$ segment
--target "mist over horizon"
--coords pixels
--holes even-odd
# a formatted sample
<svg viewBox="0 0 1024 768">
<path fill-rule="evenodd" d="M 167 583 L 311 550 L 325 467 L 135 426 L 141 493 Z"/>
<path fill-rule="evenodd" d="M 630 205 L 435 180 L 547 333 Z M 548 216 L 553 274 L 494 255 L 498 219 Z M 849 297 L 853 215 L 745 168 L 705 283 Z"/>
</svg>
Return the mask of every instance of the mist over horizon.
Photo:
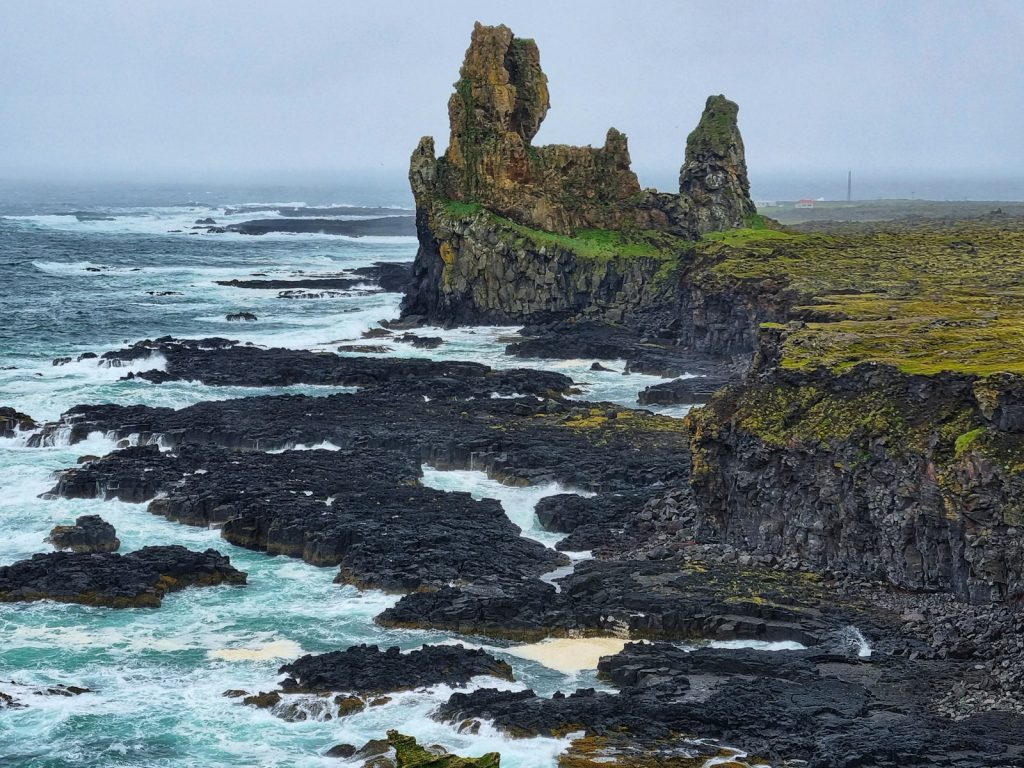
<svg viewBox="0 0 1024 768">
<path fill-rule="evenodd" d="M 993 1 L 972 9 L 952 2 L 861 3 L 845 6 L 798 2 L 777 6 L 741 2 L 740 13 L 688 3 L 646 5 L 643 14 L 623 15 L 613 3 L 557 6 L 526 3 L 513 8 L 449 1 L 428 7 L 405 3 L 374 9 L 318 3 L 227 2 L 211 7 L 192 2 L 150 6 L 111 0 L 83 6 L 4 0 L 0 61 L 10 76 L 0 108 L 0 180 L 74 186 L 81 183 L 365 187 L 368 196 L 411 202 L 404 178 L 409 154 L 421 135 L 434 135 L 439 153 L 447 145 L 447 102 L 475 20 L 507 24 L 517 35 L 537 39 L 553 102 L 535 143 L 600 144 L 609 125 L 628 134 L 633 165 L 643 186 L 674 189 L 687 133 L 695 126 L 707 95 L 720 92 L 737 102 L 755 199 L 846 198 L 846 170 L 854 171 L 853 198 L 896 197 L 942 199 L 1024 199 L 1024 153 L 1014 151 L 1024 119 L 1024 59 L 1016 52 L 1024 30 L 1024 5 Z"/>
</svg>

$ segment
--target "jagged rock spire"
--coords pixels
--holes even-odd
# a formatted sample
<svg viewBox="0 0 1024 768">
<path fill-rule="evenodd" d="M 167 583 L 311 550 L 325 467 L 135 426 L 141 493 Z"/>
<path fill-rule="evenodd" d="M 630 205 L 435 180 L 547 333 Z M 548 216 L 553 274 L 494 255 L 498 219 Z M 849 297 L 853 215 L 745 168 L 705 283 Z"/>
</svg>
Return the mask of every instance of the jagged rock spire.
<svg viewBox="0 0 1024 768">
<path fill-rule="evenodd" d="M 680 172 L 680 196 L 690 198 L 694 204 L 693 209 L 697 231 L 701 233 L 743 226 L 756 210 L 750 198 L 743 143 L 737 124 L 738 105 L 721 95 L 713 95 L 708 98 L 699 123 L 687 138 L 685 160 Z"/>
<path fill-rule="evenodd" d="M 476 22 L 460 73 L 460 78 L 449 101 L 449 112 L 452 144 L 492 136 L 504 138 L 503 134 L 515 134 L 527 146 L 536 134 L 550 106 L 546 75 L 541 70 L 539 50 L 534 40 L 517 38 L 507 26 L 485 26 Z"/>
<path fill-rule="evenodd" d="M 507 26 L 484 26 L 477 22 L 449 103 L 450 141 L 442 158 L 435 158 L 433 140 L 425 136 L 411 157 L 410 180 L 419 211 L 446 201 L 474 203 L 528 227 L 569 235 L 584 229 L 621 229 L 660 230 L 686 237 L 696 237 L 711 230 L 742 226 L 754 210 L 749 195 L 742 141 L 736 126 L 736 105 L 721 96 L 710 97 L 700 123 L 688 140 L 678 195 L 641 190 L 637 175 L 632 171 L 626 135 L 612 128 L 602 147 L 532 144 L 550 106 L 547 80 L 535 41 L 516 37 Z"/>
</svg>

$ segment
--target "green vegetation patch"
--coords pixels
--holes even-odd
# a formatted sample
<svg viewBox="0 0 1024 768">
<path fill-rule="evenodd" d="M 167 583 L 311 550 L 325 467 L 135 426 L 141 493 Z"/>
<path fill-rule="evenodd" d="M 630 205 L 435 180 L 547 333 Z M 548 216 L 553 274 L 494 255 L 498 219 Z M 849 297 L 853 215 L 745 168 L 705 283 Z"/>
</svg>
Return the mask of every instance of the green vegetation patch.
<svg viewBox="0 0 1024 768">
<path fill-rule="evenodd" d="M 482 215 L 496 228 L 527 241 L 527 246 L 534 249 L 558 248 L 570 251 L 579 258 L 602 261 L 625 259 L 649 258 L 675 265 L 690 249 L 692 242 L 665 232 L 639 229 L 614 231 L 593 229 L 580 231 L 573 235 L 565 235 L 528 227 L 496 214 L 476 203 L 447 200 L 442 202 L 442 208 L 447 215 L 457 220 Z"/>
</svg>

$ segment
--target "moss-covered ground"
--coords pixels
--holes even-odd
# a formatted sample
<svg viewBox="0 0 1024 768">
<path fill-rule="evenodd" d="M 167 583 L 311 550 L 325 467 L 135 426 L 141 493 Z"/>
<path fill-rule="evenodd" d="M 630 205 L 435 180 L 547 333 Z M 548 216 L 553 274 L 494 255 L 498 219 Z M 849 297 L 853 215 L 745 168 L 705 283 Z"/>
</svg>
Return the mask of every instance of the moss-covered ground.
<svg viewBox="0 0 1024 768">
<path fill-rule="evenodd" d="M 807 234 L 752 228 L 709 234 L 697 248 L 707 267 L 694 273 L 694 279 L 710 287 L 741 283 L 762 283 L 767 291 L 789 289 L 796 298 L 791 316 L 806 322 L 786 331 L 782 367 L 805 371 L 823 367 L 839 373 L 865 361 L 892 364 L 907 373 L 928 374 L 947 371 L 984 375 L 1002 371 L 1024 374 L 1024 220 L 1004 217 L 942 225 L 909 224 L 841 234 Z"/>
</svg>

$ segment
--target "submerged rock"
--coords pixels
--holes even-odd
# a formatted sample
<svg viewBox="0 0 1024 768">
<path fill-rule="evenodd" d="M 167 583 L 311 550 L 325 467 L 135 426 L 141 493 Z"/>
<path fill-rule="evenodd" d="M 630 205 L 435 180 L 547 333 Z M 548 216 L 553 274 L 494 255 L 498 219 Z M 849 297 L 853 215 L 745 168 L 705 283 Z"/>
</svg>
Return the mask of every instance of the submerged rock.
<svg viewBox="0 0 1024 768">
<path fill-rule="evenodd" d="M 237 313 L 230 313 L 225 316 L 226 321 L 247 321 L 252 322 L 258 319 L 256 315 L 250 312 L 239 312 Z"/>
<path fill-rule="evenodd" d="M 58 525 L 52 529 L 47 539 L 57 550 L 68 550 L 80 553 L 91 553 L 114 552 L 120 547 L 120 541 L 116 536 L 115 528 L 97 515 L 79 516 L 74 525 Z"/>
<path fill-rule="evenodd" d="M 231 566 L 229 558 L 212 549 L 200 553 L 175 545 L 146 547 L 126 555 L 111 553 L 96 554 L 59 552 L 34 555 L 31 559 L 0 567 L 0 602 L 22 602 L 45 600 L 118 608 L 159 606 L 165 594 L 190 587 L 245 583 L 247 575 Z"/>
</svg>

